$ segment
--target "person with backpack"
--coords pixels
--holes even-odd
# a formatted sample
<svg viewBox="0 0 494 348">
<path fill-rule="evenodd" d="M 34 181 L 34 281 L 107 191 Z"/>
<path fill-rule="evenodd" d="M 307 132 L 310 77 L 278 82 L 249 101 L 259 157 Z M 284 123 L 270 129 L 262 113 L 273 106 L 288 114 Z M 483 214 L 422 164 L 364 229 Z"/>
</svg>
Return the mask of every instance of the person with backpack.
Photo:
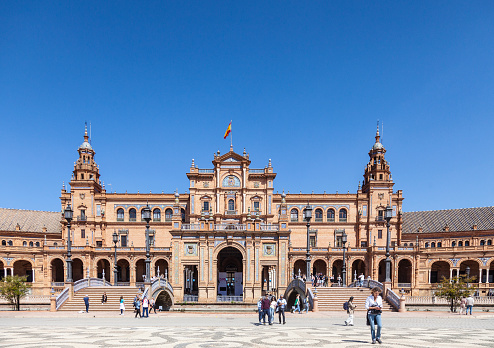
<svg viewBox="0 0 494 348">
<path fill-rule="evenodd" d="M 345 322 L 345 325 L 353 326 L 354 311 L 357 306 L 358 305 L 353 304 L 354 297 L 352 296 L 351 296 L 348 301 L 344 303 L 343 307 L 347 312 L 347 313 L 349 316 Z"/>
<path fill-rule="evenodd" d="M 141 306 L 140 299 L 141 298 L 137 297 L 134 302 L 135 312 L 135 317 L 136 319 L 138 315 L 140 319 L 141 317 L 142 319 L 140 308 Z"/>
</svg>

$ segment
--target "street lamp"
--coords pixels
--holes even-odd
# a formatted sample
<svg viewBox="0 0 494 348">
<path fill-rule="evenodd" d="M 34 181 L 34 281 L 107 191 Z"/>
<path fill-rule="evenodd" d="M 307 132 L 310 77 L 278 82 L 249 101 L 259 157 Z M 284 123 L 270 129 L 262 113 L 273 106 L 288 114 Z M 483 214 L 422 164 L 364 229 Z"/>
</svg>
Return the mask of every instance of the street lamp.
<svg viewBox="0 0 494 348">
<path fill-rule="evenodd" d="M 467 265 L 465 270 L 467 275 L 467 289 L 469 288 L 469 284 L 470 272 L 470 267 L 468 266 Z"/>
<path fill-rule="evenodd" d="M 64 211 L 64 218 L 66 219 L 67 223 L 68 230 L 67 251 L 67 261 L 66 259 L 67 267 L 67 277 L 66 282 L 72 282 L 72 270 L 71 249 L 71 233 L 70 229 L 71 225 L 71 222 L 73 218 L 73 211 L 71 208 L 70 203 L 69 203 Z"/>
<path fill-rule="evenodd" d="M 309 202 L 308 201 L 307 205 L 304 210 L 304 219 L 306 220 L 307 224 L 306 223 L 307 229 L 307 242 L 306 263 L 306 282 L 309 281 L 311 267 L 310 266 L 311 262 L 310 247 L 310 236 L 309 232 L 310 226 L 310 222 L 312 215 L 312 208 L 309 204 Z"/>
<path fill-rule="evenodd" d="M 390 221 L 392 217 L 392 209 L 389 204 L 388 204 L 386 208 L 385 215 L 385 219 L 387 223 L 387 232 L 386 253 L 386 267 L 385 282 L 391 282 L 391 269 L 390 248 L 390 241 L 391 237 L 390 232 Z"/>
<path fill-rule="evenodd" d="M 342 277 L 342 286 L 345 287 L 346 287 L 346 275 L 347 271 L 346 270 L 346 257 L 345 250 L 346 252 L 347 235 L 344 231 L 342 236 L 343 250 L 343 258 Z"/>
<path fill-rule="evenodd" d="M 151 219 L 151 208 L 150 210 L 148 203 L 147 205 L 142 211 L 142 217 L 146 222 L 146 229 L 145 233 L 146 241 L 146 258 L 145 262 L 146 270 L 146 282 L 148 283 L 150 280 L 150 253 L 149 232 L 149 227 L 150 227 L 149 223 Z"/>
<path fill-rule="evenodd" d="M 118 236 L 115 230 L 113 234 L 114 252 L 114 286 L 117 286 L 118 275 L 117 264 L 117 250 Z"/>
</svg>

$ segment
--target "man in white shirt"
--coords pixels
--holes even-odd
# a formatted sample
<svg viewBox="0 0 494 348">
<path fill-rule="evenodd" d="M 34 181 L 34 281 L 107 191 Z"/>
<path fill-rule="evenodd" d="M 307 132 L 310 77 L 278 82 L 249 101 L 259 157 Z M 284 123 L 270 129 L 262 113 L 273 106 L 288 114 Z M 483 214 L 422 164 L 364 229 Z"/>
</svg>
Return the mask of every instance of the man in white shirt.
<svg viewBox="0 0 494 348">
<path fill-rule="evenodd" d="M 470 311 L 470 315 L 472 315 L 472 309 L 474 304 L 474 300 L 472 296 L 473 295 L 469 295 L 466 300 L 466 313 L 467 315 L 469 310 Z"/>
<path fill-rule="evenodd" d="M 279 317 L 279 322 L 281 325 L 281 316 L 283 316 L 283 324 L 285 324 L 286 323 L 285 318 L 285 310 L 287 303 L 282 294 L 280 297 L 277 302 Z"/>
<path fill-rule="evenodd" d="M 363 273 L 362 272 L 358 278 L 359 280 L 359 286 L 362 287 L 363 287 L 363 285 L 365 277 Z"/>
</svg>

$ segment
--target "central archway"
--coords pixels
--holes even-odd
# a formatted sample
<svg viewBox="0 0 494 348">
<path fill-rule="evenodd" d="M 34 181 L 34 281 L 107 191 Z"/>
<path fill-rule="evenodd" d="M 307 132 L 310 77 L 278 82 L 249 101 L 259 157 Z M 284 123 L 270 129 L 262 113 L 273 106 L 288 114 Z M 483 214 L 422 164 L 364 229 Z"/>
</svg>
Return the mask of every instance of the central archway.
<svg viewBox="0 0 494 348">
<path fill-rule="evenodd" d="M 217 296 L 243 296 L 243 257 L 241 252 L 237 248 L 229 246 L 221 250 L 218 254 L 217 265 L 218 269 L 217 290 Z"/>
</svg>

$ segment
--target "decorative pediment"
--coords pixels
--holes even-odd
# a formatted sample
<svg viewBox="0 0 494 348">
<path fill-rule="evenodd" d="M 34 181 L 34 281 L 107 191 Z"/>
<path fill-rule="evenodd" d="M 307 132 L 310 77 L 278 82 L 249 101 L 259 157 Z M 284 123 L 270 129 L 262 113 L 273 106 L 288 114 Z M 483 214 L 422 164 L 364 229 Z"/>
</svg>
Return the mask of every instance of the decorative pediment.
<svg viewBox="0 0 494 348">
<path fill-rule="evenodd" d="M 223 161 L 226 162 L 239 162 L 238 160 L 232 157 L 229 158 Z"/>
</svg>

